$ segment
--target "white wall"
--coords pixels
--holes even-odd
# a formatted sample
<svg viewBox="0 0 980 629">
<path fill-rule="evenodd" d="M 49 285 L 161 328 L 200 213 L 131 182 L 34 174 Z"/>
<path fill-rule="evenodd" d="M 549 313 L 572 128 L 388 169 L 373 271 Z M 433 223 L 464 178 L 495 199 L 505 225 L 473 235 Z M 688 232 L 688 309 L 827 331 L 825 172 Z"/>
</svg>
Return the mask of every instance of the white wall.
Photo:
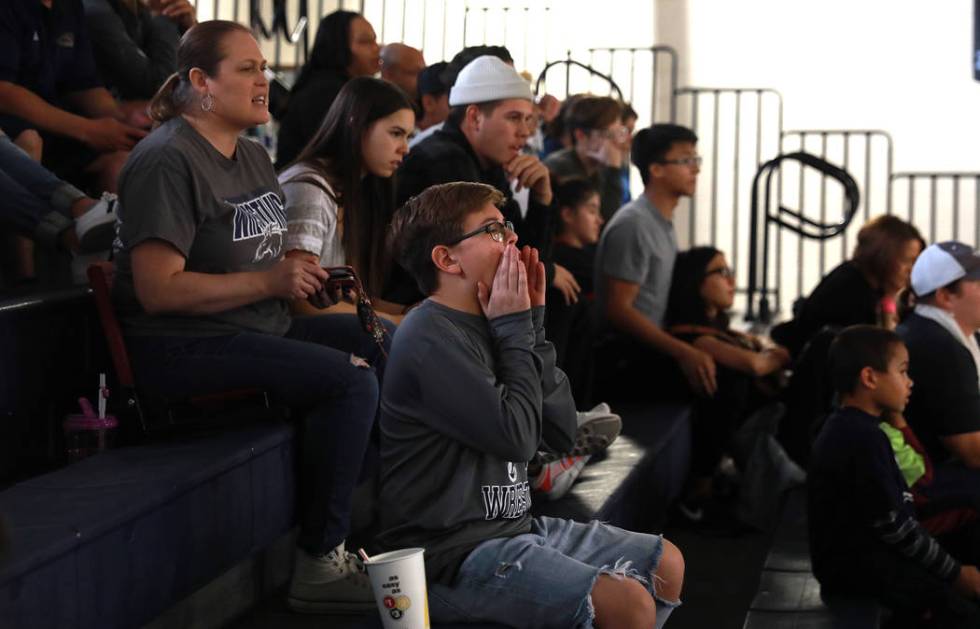
<svg viewBox="0 0 980 629">
<path fill-rule="evenodd" d="M 774 87 L 784 95 L 785 128 L 881 128 L 890 132 L 895 142 L 896 170 L 951 170 L 980 171 L 980 156 L 975 145 L 980 138 L 980 83 L 972 78 L 972 0 L 913 1 L 909 0 L 658 0 L 657 11 L 659 43 L 673 44 L 680 51 L 682 77 L 693 85 Z"/>
</svg>

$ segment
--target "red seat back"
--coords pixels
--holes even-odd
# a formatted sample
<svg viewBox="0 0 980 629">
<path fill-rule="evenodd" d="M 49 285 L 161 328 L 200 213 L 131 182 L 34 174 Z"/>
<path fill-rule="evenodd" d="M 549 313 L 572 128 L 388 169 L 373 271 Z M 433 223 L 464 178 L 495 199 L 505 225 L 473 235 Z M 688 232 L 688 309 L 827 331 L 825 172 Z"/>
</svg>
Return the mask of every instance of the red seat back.
<svg viewBox="0 0 980 629">
<path fill-rule="evenodd" d="M 123 386 L 131 389 L 135 388 L 135 382 L 128 354 L 121 329 L 111 302 L 110 291 L 114 268 L 112 262 L 98 262 L 90 265 L 87 270 L 90 288 L 92 289 L 101 325 L 108 344 L 110 353 L 119 383 Z"/>
</svg>

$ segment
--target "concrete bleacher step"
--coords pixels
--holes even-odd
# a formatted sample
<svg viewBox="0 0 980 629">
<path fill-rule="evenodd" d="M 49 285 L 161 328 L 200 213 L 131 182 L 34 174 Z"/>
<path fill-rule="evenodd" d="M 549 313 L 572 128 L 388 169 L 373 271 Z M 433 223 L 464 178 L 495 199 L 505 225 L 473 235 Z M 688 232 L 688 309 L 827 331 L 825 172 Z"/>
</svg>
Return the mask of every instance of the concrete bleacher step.
<svg viewBox="0 0 980 629">
<path fill-rule="evenodd" d="M 143 625 L 240 562 L 266 548 L 290 529 L 294 518 L 293 430 L 287 425 L 271 423 L 193 439 L 112 450 L 0 491 L 0 508 L 9 526 L 11 553 L 0 569 L 0 615 L 6 626 L 51 629 L 132 627 Z"/>
<path fill-rule="evenodd" d="M 811 573 L 811 563 L 809 550 L 805 500 L 806 495 L 804 490 L 800 489 L 791 492 L 787 495 L 781 515 L 779 525 L 773 534 L 773 541 L 763 569 L 770 571 Z"/>
<path fill-rule="evenodd" d="M 839 629 L 833 618 L 822 612 L 815 613 L 803 612 L 770 612 L 754 610 L 750 610 L 746 618 L 744 628 L 749 629 Z"/>
<path fill-rule="evenodd" d="M 770 571 L 794 572 L 811 573 L 811 561 L 809 555 L 808 543 L 804 540 L 777 540 L 767 557 L 763 569 Z"/>
<path fill-rule="evenodd" d="M 821 596 L 820 584 L 812 574 L 808 542 L 805 486 L 791 491 L 786 498 L 778 527 L 774 533 L 772 546 L 765 562 L 758 590 L 751 604 L 743 626 L 744 629 L 876 629 L 879 625 L 879 607 L 873 600 L 832 601 L 829 608 Z"/>
<path fill-rule="evenodd" d="M 650 404 L 613 408 L 623 418 L 623 432 L 602 457 L 587 464 L 570 491 L 561 500 L 550 502 L 539 496 L 534 496 L 533 514 L 573 519 L 579 521 L 600 520 L 631 530 L 647 532 L 660 530 L 667 514 L 667 508 L 680 491 L 686 478 L 690 459 L 690 409 L 682 404 Z"/>
<path fill-rule="evenodd" d="M 760 580 L 760 585 L 756 596 L 751 603 L 751 609 L 759 611 L 790 611 L 817 612 L 826 609 L 820 597 L 820 586 L 813 575 L 808 572 L 785 572 L 773 570 L 764 570 Z"/>
</svg>

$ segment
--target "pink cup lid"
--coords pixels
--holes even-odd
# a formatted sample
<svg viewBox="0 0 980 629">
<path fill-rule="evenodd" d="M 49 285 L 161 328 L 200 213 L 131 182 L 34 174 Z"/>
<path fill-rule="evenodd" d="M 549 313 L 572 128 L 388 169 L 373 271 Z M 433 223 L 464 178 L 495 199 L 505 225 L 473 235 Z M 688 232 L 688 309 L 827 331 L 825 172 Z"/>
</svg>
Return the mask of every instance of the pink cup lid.
<svg viewBox="0 0 980 629">
<path fill-rule="evenodd" d="M 97 430 L 112 429 L 118 427 L 118 421 L 112 414 L 102 418 L 79 414 L 70 414 L 66 418 L 63 424 L 65 432 L 92 430 Z"/>
</svg>

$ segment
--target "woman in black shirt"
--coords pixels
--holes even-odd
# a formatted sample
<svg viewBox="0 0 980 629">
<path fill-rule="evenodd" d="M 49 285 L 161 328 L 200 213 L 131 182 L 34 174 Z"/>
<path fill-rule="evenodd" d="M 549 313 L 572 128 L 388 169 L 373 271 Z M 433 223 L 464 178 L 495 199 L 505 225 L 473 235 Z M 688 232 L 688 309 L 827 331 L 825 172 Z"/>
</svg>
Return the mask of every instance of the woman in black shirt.
<svg viewBox="0 0 980 629">
<path fill-rule="evenodd" d="M 793 320 L 773 329 L 772 335 L 789 349 L 793 357 L 797 358 L 805 345 L 824 326 L 846 327 L 857 324 L 881 325 L 890 329 L 897 325 L 896 303 L 897 295 L 908 286 L 911 269 L 918 255 L 925 246 L 923 238 L 914 226 L 892 215 L 883 215 L 872 219 L 861 228 L 852 257 L 827 274 L 802 304 Z"/>
<path fill-rule="evenodd" d="M 374 30 L 370 23 L 358 13 L 340 10 L 325 16 L 320 23 L 309 59 L 302 69 L 291 90 L 279 131 L 277 145 L 277 166 L 281 168 L 291 163 L 319 129 L 330 107 L 343 85 L 351 78 L 374 75 L 380 70 L 380 50 Z"/>
</svg>

